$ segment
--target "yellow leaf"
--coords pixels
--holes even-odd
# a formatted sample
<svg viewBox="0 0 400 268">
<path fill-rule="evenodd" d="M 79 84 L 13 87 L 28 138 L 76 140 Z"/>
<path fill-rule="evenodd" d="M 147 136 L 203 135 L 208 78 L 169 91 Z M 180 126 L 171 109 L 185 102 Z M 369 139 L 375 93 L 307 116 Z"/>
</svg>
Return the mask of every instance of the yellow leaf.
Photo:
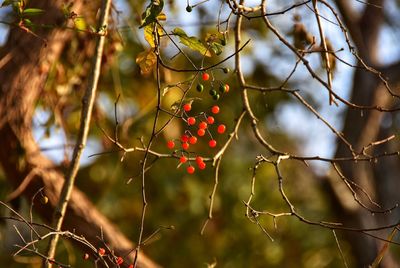
<svg viewBox="0 0 400 268">
<path fill-rule="evenodd" d="M 157 57 L 155 53 L 154 53 L 152 49 L 149 49 L 138 54 L 138 55 L 136 58 L 136 62 L 139 66 L 141 70 L 141 74 L 144 75 L 146 75 L 150 73 L 154 68 L 157 61 Z"/>
</svg>

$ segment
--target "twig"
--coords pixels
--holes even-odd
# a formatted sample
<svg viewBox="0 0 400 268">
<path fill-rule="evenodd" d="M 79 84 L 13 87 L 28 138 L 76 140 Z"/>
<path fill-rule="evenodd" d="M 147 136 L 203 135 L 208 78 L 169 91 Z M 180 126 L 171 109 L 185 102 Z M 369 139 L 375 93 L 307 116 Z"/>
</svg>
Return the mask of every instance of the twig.
<svg viewBox="0 0 400 268">
<path fill-rule="evenodd" d="M 81 121 L 77 141 L 74 150 L 71 163 L 63 186 L 58 204 L 55 213 L 54 219 L 56 231 L 60 231 L 63 223 L 68 203 L 73 189 L 76 176 L 79 169 L 81 156 L 86 143 L 90 125 L 91 116 L 95 99 L 98 82 L 100 74 L 102 57 L 105 40 L 105 35 L 102 34 L 97 36 L 96 50 L 95 48 L 96 53 L 93 59 L 91 71 L 89 78 L 89 82 L 82 102 L 83 104 L 81 114 Z M 111 0 L 104 0 L 102 5 L 99 23 L 99 31 L 106 32 L 110 8 L 111 4 Z M 60 236 L 56 233 L 51 239 L 49 243 L 47 255 L 49 259 L 54 259 L 57 245 Z M 50 268 L 52 267 L 52 263 L 48 262 L 45 267 Z"/>
</svg>

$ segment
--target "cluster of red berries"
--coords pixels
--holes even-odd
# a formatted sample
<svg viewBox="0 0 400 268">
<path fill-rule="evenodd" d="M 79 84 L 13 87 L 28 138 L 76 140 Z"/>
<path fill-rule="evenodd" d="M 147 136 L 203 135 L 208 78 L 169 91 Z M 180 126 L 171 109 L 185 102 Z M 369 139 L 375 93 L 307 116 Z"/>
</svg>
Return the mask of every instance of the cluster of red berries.
<svg viewBox="0 0 400 268">
<path fill-rule="evenodd" d="M 217 141 L 213 138 L 210 130 L 210 126 L 215 124 L 215 119 L 214 117 L 203 112 L 195 116 L 189 116 L 188 114 L 192 109 L 191 103 L 187 103 L 183 105 L 183 111 L 182 116 L 183 120 L 187 123 L 188 127 L 183 135 L 179 139 L 181 145 L 182 151 L 180 149 L 181 155 L 179 160 L 181 164 L 188 163 L 189 157 L 191 153 L 188 151 L 190 146 L 195 144 L 199 141 L 197 137 L 204 137 L 207 133 L 210 138 L 208 142 L 208 147 L 213 148 L 217 146 Z M 197 156 L 195 159 L 198 168 L 202 170 L 206 168 L 206 164 L 201 156 Z M 225 132 L 226 128 L 225 124 L 219 124 L 217 127 L 217 133 L 222 134 Z M 220 112 L 219 106 L 215 105 L 210 109 L 211 113 L 215 115 Z M 174 140 L 169 140 L 167 143 L 167 147 L 170 149 L 174 149 L 176 145 Z M 195 167 L 189 162 L 189 166 L 187 168 L 187 172 L 192 175 L 195 171 Z M 193 128 L 196 124 L 197 121 L 199 121 L 196 132 L 197 136 L 193 135 L 189 128 Z"/>
<path fill-rule="evenodd" d="M 219 100 L 222 94 L 228 93 L 230 88 L 228 84 L 225 84 L 221 82 L 219 82 L 219 88 L 218 86 L 219 94 L 217 91 L 214 86 L 213 81 L 211 83 L 211 88 L 209 91 L 209 95 L 215 100 Z M 201 77 L 203 81 L 209 81 L 210 77 L 210 76 L 207 72 L 203 72 Z M 199 82 L 196 87 L 197 91 L 201 93 L 204 89 L 204 85 L 203 84 Z M 229 70 L 227 68 L 223 68 L 225 73 L 225 69 Z"/>
<path fill-rule="evenodd" d="M 122 264 L 123 264 L 124 260 L 122 257 L 115 257 L 114 262 L 115 260 L 115 262 L 118 266 Z M 105 256 L 106 254 L 106 250 L 103 248 L 99 248 L 97 252 L 100 256 Z M 86 253 L 83 255 L 83 259 L 86 260 L 88 260 L 90 256 L 88 255 L 90 254 Z M 135 265 L 131 264 L 127 267 L 129 268 L 133 268 L 134 266 Z"/>
</svg>

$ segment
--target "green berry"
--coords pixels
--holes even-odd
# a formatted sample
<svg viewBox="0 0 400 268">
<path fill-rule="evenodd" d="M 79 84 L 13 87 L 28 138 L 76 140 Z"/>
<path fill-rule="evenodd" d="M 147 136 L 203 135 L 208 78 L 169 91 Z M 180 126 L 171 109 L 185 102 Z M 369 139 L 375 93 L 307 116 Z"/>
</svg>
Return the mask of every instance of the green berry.
<svg viewBox="0 0 400 268">
<path fill-rule="evenodd" d="M 219 87 L 219 91 L 222 93 L 224 93 L 226 89 L 225 85 L 220 85 Z"/>
<path fill-rule="evenodd" d="M 217 94 L 216 90 L 212 89 L 209 91 L 209 94 L 214 97 L 214 96 L 218 95 Z"/>
<path fill-rule="evenodd" d="M 218 99 L 219 101 L 220 96 L 221 95 L 217 94 L 213 96 L 213 99 L 217 101 Z"/>
<path fill-rule="evenodd" d="M 223 68 L 223 72 L 226 74 L 230 72 L 230 69 L 228 68 Z"/>
<path fill-rule="evenodd" d="M 204 87 L 203 85 L 199 83 L 198 85 L 197 83 L 196 90 L 201 93 L 203 91 Z"/>
<path fill-rule="evenodd" d="M 192 10 L 192 8 L 189 4 L 186 8 L 187 13 L 188 12 L 191 12 Z"/>
<path fill-rule="evenodd" d="M 226 44 L 226 39 L 224 38 L 225 39 L 221 39 L 221 45 L 225 46 Z"/>
</svg>

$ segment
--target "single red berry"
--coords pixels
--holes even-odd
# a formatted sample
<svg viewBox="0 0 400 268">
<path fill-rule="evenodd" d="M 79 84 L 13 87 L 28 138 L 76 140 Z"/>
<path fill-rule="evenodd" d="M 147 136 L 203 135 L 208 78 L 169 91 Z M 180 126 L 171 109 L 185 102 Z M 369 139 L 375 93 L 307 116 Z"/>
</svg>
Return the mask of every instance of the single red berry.
<svg viewBox="0 0 400 268">
<path fill-rule="evenodd" d="M 174 141 L 171 140 L 167 142 L 167 146 L 169 149 L 173 149 L 175 146 L 175 145 Z"/>
<path fill-rule="evenodd" d="M 212 107 L 211 110 L 212 113 L 217 114 L 219 113 L 220 109 L 217 105 L 216 105 Z"/>
<path fill-rule="evenodd" d="M 228 93 L 230 88 L 228 84 L 225 84 L 225 91 L 223 92 Z"/>
<path fill-rule="evenodd" d="M 208 124 L 213 124 L 215 121 L 214 117 L 212 116 L 208 116 L 207 119 Z"/>
<path fill-rule="evenodd" d="M 196 123 L 196 119 L 194 117 L 190 117 L 187 119 L 188 125 L 194 125 Z"/>
<path fill-rule="evenodd" d="M 83 259 L 86 260 L 88 260 L 90 256 L 88 255 L 90 254 L 86 253 L 83 255 Z"/>
<path fill-rule="evenodd" d="M 198 162 L 197 164 L 200 170 L 202 170 L 206 168 L 206 164 L 203 162 Z"/>
<path fill-rule="evenodd" d="M 226 126 L 222 124 L 220 124 L 217 129 L 217 131 L 219 134 L 223 134 L 225 132 L 226 128 Z"/>
<path fill-rule="evenodd" d="M 189 166 L 188 168 L 187 166 L 187 171 L 189 174 L 193 174 L 195 172 L 195 168 L 193 166 Z"/>
<path fill-rule="evenodd" d="M 98 251 L 98 253 L 100 256 L 104 256 L 106 252 L 104 248 L 99 248 Z"/>
<path fill-rule="evenodd" d="M 127 267 L 129 268 L 134 268 L 133 264 L 132 264 Z"/>
<path fill-rule="evenodd" d="M 197 142 L 197 137 L 195 136 L 191 136 L 189 139 L 189 143 L 192 144 L 196 144 Z"/>
<path fill-rule="evenodd" d="M 192 108 L 190 103 L 188 103 L 184 105 L 183 108 L 186 112 L 189 112 L 191 109 Z"/>
<path fill-rule="evenodd" d="M 187 158 L 185 156 L 181 156 L 180 158 L 180 162 L 183 163 L 187 162 Z"/>
<path fill-rule="evenodd" d="M 199 123 L 199 129 L 206 129 L 207 127 L 207 123 L 203 121 Z"/>
<path fill-rule="evenodd" d="M 185 151 L 186 150 L 189 148 L 189 143 L 185 142 L 186 143 L 182 143 L 182 147 Z"/>
<path fill-rule="evenodd" d="M 181 137 L 181 141 L 184 142 L 188 142 L 189 140 L 189 136 L 187 135 L 182 135 Z"/>
<path fill-rule="evenodd" d="M 201 137 L 205 135 L 205 130 L 203 129 L 198 129 L 197 133 L 199 137 L 200 136 Z"/>
<path fill-rule="evenodd" d="M 121 265 L 124 261 L 122 257 L 118 257 L 116 260 L 116 263 L 119 265 Z"/>
<path fill-rule="evenodd" d="M 202 76 L 202 80 L 204 81 L 208 81 L 210 77 L 208 73 L 203 73 Z"/>
<path fill-rule="evenodd" d="M 196 164 L 197 163 L 203 162 L 203 158 L 201 156 L 197 156 L 195 160 L 196 160 Z"/>
<path fill-rule="evenodd" d="M 210 140 L 209 143 L 209 147 L 213 148 L 216 147 L 217 143 L 216 140 Z"/>
</svg>

